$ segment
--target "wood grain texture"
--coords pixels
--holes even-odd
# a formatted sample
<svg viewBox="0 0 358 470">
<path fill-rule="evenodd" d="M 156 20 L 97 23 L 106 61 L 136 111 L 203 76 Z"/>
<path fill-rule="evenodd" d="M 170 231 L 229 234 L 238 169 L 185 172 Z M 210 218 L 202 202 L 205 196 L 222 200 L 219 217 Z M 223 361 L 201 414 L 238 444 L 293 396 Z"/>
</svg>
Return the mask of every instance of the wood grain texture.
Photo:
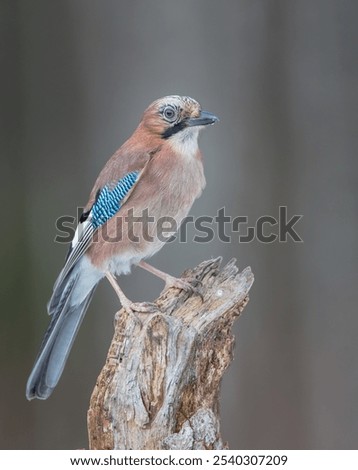
<svg viewBox="0 0 358 470">
<path fill-rule="evenodd" d="M 140 320 L 122 310 L 116 314 L 114 335 L 105 364 L 99 376 L 91 398 L 88 419 L 89 449 L 219 449 L 226 448 L 220 436 L 219 394 L 222 377 L 233 358 L 234 337 L 231 332 L 234 321 L 241 313 L 248 301 L 248 293 L 253 281 L 253 275 L 249 267 L 239 272 L 234 259 L 220 270 L 220 258 L 204 262 L 183 274 L 185 280 L 195 279 L 201 281 L 200 290 L 202 296 L 172 288 L 164 291 L 156 301 L 158 313 L 139 315 Z"/>
</svg>

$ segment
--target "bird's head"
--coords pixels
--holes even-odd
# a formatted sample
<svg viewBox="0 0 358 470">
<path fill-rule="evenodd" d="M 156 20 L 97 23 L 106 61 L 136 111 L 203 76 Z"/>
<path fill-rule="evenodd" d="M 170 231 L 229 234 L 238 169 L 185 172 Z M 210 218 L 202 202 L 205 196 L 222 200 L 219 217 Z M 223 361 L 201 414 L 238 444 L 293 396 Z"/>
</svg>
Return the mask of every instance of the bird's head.
<svg viewBox="0 0 358 470">
<path fill-rule="evenodd" d="M 141 124 L 149 133 L 166 141 L 170 141 L 179 145 L 185 142 L 193 141 L 197 141 L 199 130 L 208 125 L 213 124 L 219 120 L 216 116 L 208 112 L 202 110 L 200 104 L 195 100 L 186 96 L 171 95 L 154 101 L 145 111 L 142 118 Z"/>
</svg>

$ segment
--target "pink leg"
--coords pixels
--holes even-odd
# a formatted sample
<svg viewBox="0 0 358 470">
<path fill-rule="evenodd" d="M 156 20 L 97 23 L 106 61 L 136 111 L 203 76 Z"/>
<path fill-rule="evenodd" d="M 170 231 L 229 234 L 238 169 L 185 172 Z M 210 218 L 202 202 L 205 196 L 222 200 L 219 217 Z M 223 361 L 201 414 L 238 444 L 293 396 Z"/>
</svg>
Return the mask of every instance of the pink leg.
<svg viewBox="0 0 358 470">
<path fill-rule="evenodd" d="M 182 279 L 176 278 L 150 265 L 144 261 L 139 261 L 138 266 L 160 278 L 165 282 L 165 288 L 173 287 L 181 289 L 188 291 L 193 291 L 195 290 L 191 284 L 191 283 L 187 281 Z M 197 282 L 199 280 L 194 280 Z"/>
<path fill-rule="evenodd" d="M 155 304 L 148 303 L 144 302 L 140 303 L 135 303 L 131 301 L 127 298 L 122 290 L 119 286 L 115 278 L 111 273 L 107 272 L 106 276 L 108 280 L 118 296 L 122 306 L 127 312 L 131 313 L 135 312 L 144 313 L 153 313 L 159 311 Z"/>
</svg>

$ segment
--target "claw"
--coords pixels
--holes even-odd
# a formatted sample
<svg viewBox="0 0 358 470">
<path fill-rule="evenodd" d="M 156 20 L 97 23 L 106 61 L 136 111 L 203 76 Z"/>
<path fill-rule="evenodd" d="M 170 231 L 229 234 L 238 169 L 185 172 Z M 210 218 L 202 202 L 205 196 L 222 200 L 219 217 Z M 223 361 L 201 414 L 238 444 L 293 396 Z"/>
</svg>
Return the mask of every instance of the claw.
<svg viewBox="0 0 358 470">
<path fill-rule="evenodd" d="M 143 302 L 133 302 L 129 301 L 123 305 L 122 306 L 129 315 L 133 316 L 136 322 L 142 325 L 142 322 L 138 315 L 139 314 L 150 314 L 157 313 L 159 309 L 158 308 L 155 303 Z"/>
<path fill-rule="evenodd" d="M 195 278 L 189 278 L 184 280 L 184 279 L 172 277 L 173 276 L 168 276 L 165 286 L 165 290 L 172 287 L 184 290 L 189 293 L 198 295 L 201 299 L 203 302 L 203 295 L 200 288 L 202 286 L 202 282 L 199 280 Z"/>
<path fill-rule="evenodd" d="M 127 307 L 126 305 L 126 310 L 129 308 L 132 314 L 133 313 L 135 312 L 149 314 L 156 313 L 158 312 L 158 308 L 156 304 L 148 302 L 141 302 L 133 303 L 131 302 Z"/>
</svg>

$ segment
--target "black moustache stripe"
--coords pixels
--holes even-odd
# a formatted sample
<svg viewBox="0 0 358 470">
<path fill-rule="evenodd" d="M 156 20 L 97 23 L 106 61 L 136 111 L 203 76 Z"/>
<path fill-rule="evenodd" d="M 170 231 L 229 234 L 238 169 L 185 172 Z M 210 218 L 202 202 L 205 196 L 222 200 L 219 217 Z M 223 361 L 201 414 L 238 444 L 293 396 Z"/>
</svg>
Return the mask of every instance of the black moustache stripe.
<svg viewBox="0 0 358 470">
<path fill-rule="evenodd" d="M 172 136 L 184 129 L 186 127 L 186 123 L 185 121 L 181 121 L 173 126 L 168 128 L 162 133 L 162 137 L 163 139 L 167 139 Z"/>
</svg>

